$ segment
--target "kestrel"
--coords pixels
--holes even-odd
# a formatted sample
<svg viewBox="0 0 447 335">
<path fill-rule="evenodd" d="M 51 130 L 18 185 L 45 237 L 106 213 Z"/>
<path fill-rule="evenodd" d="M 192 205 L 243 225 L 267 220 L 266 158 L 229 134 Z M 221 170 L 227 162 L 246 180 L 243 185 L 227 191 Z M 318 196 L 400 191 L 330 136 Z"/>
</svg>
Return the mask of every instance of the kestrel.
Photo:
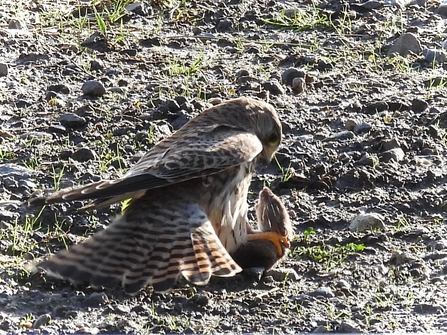
<svg viewBox="0 0 447 335">
<path fill-rule="evenodd" d="M 250 98 L 238 98 L 221 103 L 206 110 L 191 120 L 175 133 L 152 147 L 122 178 L 96 182 L 75 188 L 65 189 L 46 196 L 37 196 L 29 200 L 29 205 L 39 205 L 78 200 L 95 200 L 85 208 L 103 207 L 130 198 L 130 205 L 109 226 L 81 243 L 60 252 L 37 265 L 50 275 L 77 283 L 88 282 L 95 287 L 109 287 L 121 283 L 125 292 L 132 295 L 149 285 L 156 291 L 162 292 L 170 289 L 181 275 L 190 282 L 197 285 L 207 284 L 211 276 L 232 276 L 241 270 L 230 255 L 248 240 L 265 239 L 271 240 L 281 250 L 280 244 L 288 244 L 284 236 L 274 232 L 249 232 L 247 195 L 255 166 L 261 158 L 270 161 L 276 152 L 281 141 L 282 131 L 281 124 L 275 110 L 270 104 Z"/>
<path fill-rule="evenodd" d="M 256 211 L 258 223 L 258 230 L 261 232 L 274 232 L 285 237 L 285 242 L 280 245 L 281 250 L 278 250 L 278 245 L 273 244 L 270 240 L 264 239 L 256 239 L 250 240 L 240 246 L 232 255 L 233 259 L 243 268 L 254 267 L 262 267 L 267 271 L 280 261 L 284 259 L 290 247 L 289 243 L 294 237 L 294 232 L 289 215 L 285 207 L 280 198 L 273 193 L 268 187 L 264 187 L 259 195 L 258 203 L 256 205 Z"/>
</svg>

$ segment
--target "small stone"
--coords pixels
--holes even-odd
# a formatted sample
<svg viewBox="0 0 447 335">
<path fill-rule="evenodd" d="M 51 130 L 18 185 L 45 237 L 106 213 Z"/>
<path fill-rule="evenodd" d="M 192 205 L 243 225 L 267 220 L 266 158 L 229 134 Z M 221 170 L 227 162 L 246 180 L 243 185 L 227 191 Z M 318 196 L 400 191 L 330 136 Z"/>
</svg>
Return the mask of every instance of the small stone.
<svg viewBox="0 0 447 335">
<path fill-rule="evenodd" d="M 383 221 L 383 217 L 377 213 L 363 213 L 365 214 L 360 214 L 351 221 L 349 226 L 349 230 L 356 232 L 365 232 L 369 230 L 376 229 L 385 230 L 386 227 Z"/>
<path fill-rule="evenodd" d="M 60 116 L 59 121 L 60 122 L 62 126 L 72 129 L 82 127 L 86 125 L 87 123 L 86 119 L 76 114 L 72 113 L 67 113 Z"/>
<path fill-rule="evenodd" d="M 15 19 L 11 19 L 9 22 L 8 27 L 8 29 L 16 29 L 14 30 L 22 29 L 22 25 L 21 25 L 20 21 L 19 21 Z"/>
<path fill-rule="evenodd" d="M 421 113 L 425 111 L 429 108 L 429 104 L 426 101 L 418 99 L 413 99 L 412 101 L 411 110 L 417 113 Z"/>
<path fill-rule="evenodd" d="M 423 52 L 423 54 L 426 60 L 430 63 L 435 63 L 439 64 L 444 63 L 447 59 L 447 54 L 442 50 L 429 49 L 425 49 Z"/>
<path fill-rule="evenodd" d="M 365 133 L 369 132 L 372 128 L 372 126 L 370 124 L 366 123 L 363 123 L 356 125 L 353 130 L 354 132 L 354 133 L 358 134 Z"/>
<path fill-rule="evenodd" d="M 95 152 L 93 150 L 86 148 L 80 148 L 72 154 L 71 158 L 76 161 L 81 162 L 85 162 L 90 160 L 94 160 L 96 156 Z"/>
<path fill-rule="evenodd" d="M 272 94 L 276 95 L 280 95 L 285 93 L 285 89 L 282 86 L 277 79 L 272 79 L 267 81 L 262 84 L 263 88 L 270 92 Z"/>
<path fill-rule="evenodd" d="M 373 166 L 378 163 L 378 158 L 376 157 L 371 156 L 370 154 L 366 152 L 357 162 L 360 165 L 369 166 Z"/>
<path fill-rule="evenodd" d="M 404 33 L 395 41 L 394 45 L 390 48 L 388 52 L 388 56 L 391 56 L 396 53 L 404 57 L 410 53 L 419 54 L 422 50 L 421 44 L 418 38 L 412 33 Z"/>
<path fill-rule="evenodd" d="M 443 1 L 436 10 L 437 13 L 443 16 L 447 16 L 447 2 L 445 1 Z"/>
<path fill-rule="evenodd" d="M 353 132 L 349 131 L 342 131 L 328 137 L 323 140 L 326 141 L 332 141 L 347 140 L 351 139 L 355 137 L 355 135 Z"/>
<path fill-rule="evenodd" d="M 51 91 L 59 93 L 68 94 L 70 93 L 70 91 L 69 87 L 63 84 L 52 84 L 54 85 L 50 85 L 47 87 L 47 91 Z"/>
<path fill-rule="evenodd" d="M 199 306 L 203 307 L 208 305 L 210 300 L 206 293 L 202 292 L 199 292 L 190 299 L 194 302 L 195 302 L 196 305 Z"/>
<path fill-rule="evenodd" d="M 32 132 L 27 132 L 22 134 L 19 136 L 21 139 L 30 140 L 38 142 L 44 142 L 49 141 L 52 139 L 52 135 L 45 132 L 31 131 Z"/>
<path fill-rule="evenodd" d="M 352 320 L 344 320 L 341 324 L 339 328 L 337 330 L 338 333 L 353 333 L 358 334 L 362 333 L 362 329 Z"/>
<path fill-rule="evenodd" d="M 93 80 L 91 80 L 85 82 L 82 87 L 82 91 L 85 95 L 100 96 L 104 95 L 106 92 L 105 88 L 101 82 Z"/>
<path fill-rule="evenodd" d="M 3 77 L 8 75 L 8 68 L 7 64 L 3 63 L 0 63 L 0 77 Z"/>
<path fill-rule="evenodd" d="M 49 324 L 51 320 L 51 316 L 48 314 L 44 314 L 42 315 L 41 315 L 35 320 L 33 324 L 33 328 L 37 329 L 41 327 Z"/>
<path fill-rule="evenodd" d="M 344 125 L 346 130 L 351 131 L 353 131 L 355 126 L 359 125 L 358 124 L 356 120 L 350 119 L 348 119 L 346 120 Z"/>
<path fill-rule="evenodd" d="M 233 28 L 233 22 L 229 19 L 225 18 L 220 20 L 219 21 L 216 27 L 217 31 L 222 32 L 227 31 Z"/>
<path fill-rule="evenodd" d="M 381 159 L 383 162 L 387 162 L 394 161 L 398 162 L 402 161 L 405 157 L 405 155 L 404 151 L 400 148 L 393 148 L 382 153 L 381 155 Z"/>
<path fill-rule="evenodd" d="M 290 268 L 278 268 L 271 270 L 268 272 L 273 278 L 276 282 L 283 282 L 287 280 L 296 281 L 298 281 L 300 277 L 296 271 L 294 269 Z"/>
<path fill-rule="evenodd" d="M 328 333 L 329 331 L 329 329 L 325 326 L 321 325 L 314 329 L 314 331 L 312 333 L 318 334 L 323 333 Z"/>
<path fill-rule="evenodd" d="M 292 86 L 294 78 L 304 78 L 305 76 L 305 72 L 302 70 L 301 70 L 294 68 L 289 68 L 283 72 L 281 76 L 281 80 L 285 85 Z"/>
<path fill-rule="evenodd" d="M 313 291 L 306 293 L 310 296 L 318 297 L 318 296 L 327 298 L 331 298 L 335 297 L 335 295 L 330 287 L 321 287 Z"/>
<path fill-rule="evenodd" d="M 82 306 L 85 307 L 89 307 L 94 308 L 102 306 L 107 303 L 109 302 L 108 296 L 103 292 L 94 292 L 88 297 L 82 301 Z"/>
<path fill-rule="evenodd" d="M 300 93 L 304 92 L 306 85 L 305 79 L 303 78 L 299 78 L 297 77 L 293 79 L 292 86 L 293 91 Z"/>
<path fill-rule="evenodd" d="M 429 125 L 427 132 L 431 137 L 436 138 L 440 138 L 440 129 L 434 125 Z"/>
<path fill-rule="evenodd" d="M 128 5 L 124 8 L 129 12 L 130 12 L 143 16 L 149 16 L 153 15 L 153 10 L 149 3 L 145 1 L 141 2 L 135 2 Z"/>
<path fill-rule="evenodd" d="M 374 102 L 370 103 L 363 108 L 364 112 L 368 114 L 375 114 L 389 109 L 389 107 L 387 103 L 383 101 L 376 101 L 378 102 Z"/>
</svg>

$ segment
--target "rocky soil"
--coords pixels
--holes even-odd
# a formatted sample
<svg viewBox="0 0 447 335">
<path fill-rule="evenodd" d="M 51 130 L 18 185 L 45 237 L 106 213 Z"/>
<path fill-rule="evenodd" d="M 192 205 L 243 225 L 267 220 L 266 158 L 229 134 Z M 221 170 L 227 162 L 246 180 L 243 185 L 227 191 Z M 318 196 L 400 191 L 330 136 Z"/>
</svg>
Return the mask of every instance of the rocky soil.
<svg viewBox="0 0 447 335">
<path fill-rule="evenodd" d="M 128 1 L 24 1 L 2 0 L 0 8 L 0 303 L 0 333 L 175 333 L 250 332 L 273 333 L 320 332 L 428 332 L 447 330 L 447 132 L 447 68 L 444 40 L 447 36 L 446 6 L 433 1 L 316 1 L 171 1 L 134 4 Z M 252 205 L 263 185 L 269 185 L 288 207 L 297 235 L 288 258 L 279 268 L 265 274 L 258 268 L 231 278 L 214 278 L 207 287 L 192 287 L 183 282 L 169 294 L 152 294 L 150 290 L 132 298 L 124 296 L 120 289 L 99 291 L 25 272 L 24 265 L 83 239 L 108 225 L 121 206 L 90 213 L 79 212 L 81 202 L 30 209 L 24 203 L 33 191 L 63 187 L 122 175 L 145 151 L 215 101 L 239 96 L 252 96 L 267 100 L 278 109 L 284 128 L 284 140 L 275 162 L 260 168 L 252 183 Z"/>
</svg>

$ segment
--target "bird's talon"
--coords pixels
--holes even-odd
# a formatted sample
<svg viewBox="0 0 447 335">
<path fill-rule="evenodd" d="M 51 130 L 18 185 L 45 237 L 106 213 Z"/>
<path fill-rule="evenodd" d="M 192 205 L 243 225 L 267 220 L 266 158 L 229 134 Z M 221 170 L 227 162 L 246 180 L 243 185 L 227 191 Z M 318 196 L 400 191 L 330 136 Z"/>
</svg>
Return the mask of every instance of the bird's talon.
<svg viewBox="0 0 447 335">
<path fill-rule="evenodd" d="M 281 257 L 285 254 L 284 253 L 283 247 L 288 248 L 290 248 L 290 242 L 287 237 L 281 235 L 275 232 L 264 232 L 260 233 L 249 234 L 248 239 L 249 241 L 254 240 L 267 240 L 273 243 L 276 248 L 278 256 Z"/>
</svg>

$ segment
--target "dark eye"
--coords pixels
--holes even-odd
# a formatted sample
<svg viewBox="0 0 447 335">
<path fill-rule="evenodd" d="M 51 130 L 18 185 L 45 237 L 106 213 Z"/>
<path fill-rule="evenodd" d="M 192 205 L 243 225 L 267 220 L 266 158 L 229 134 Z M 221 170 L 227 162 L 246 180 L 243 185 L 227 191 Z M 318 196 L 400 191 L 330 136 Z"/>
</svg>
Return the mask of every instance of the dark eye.
<svg viewBox="0 0 447 335">
<path fill-rule="evenodd" d="M 279 137 L 277 133 L 271 133 L 268 138 L 268 143 L 271 145 L 277 145 L 279 142 Z"/>
</svg>

